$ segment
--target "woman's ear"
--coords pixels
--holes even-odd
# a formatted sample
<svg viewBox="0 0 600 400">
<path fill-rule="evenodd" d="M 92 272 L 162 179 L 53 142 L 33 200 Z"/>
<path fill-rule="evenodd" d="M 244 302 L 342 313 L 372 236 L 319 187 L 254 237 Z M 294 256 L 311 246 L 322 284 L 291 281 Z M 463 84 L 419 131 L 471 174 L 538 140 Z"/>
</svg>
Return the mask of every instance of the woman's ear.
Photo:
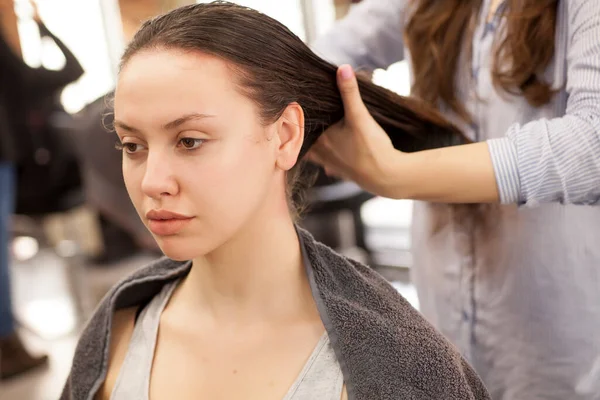
<svg viewBox="0 0 600 400">
<path fill-rule="evenodd" d="M 277 157 L 277 166 L 283 170 L 287 171 L 295 166 L 304 140 L 304 113 L 302 107 L 295 102 L 288 105 L 276 123 L 277 129 L 277 133 L 279 137 L 279 145 Z"/>
</svg>

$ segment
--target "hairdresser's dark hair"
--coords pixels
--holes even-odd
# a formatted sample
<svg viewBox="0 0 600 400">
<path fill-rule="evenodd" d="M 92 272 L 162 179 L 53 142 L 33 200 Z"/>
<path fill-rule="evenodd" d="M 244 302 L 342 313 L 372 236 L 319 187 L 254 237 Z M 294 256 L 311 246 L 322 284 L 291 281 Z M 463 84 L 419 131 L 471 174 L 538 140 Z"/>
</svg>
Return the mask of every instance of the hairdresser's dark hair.
<svg viewBox="0 0 600 400">
<path fill-rule="evenodd" d="M 122 58 L 121 69 L 137 53 L 144 50 L 161 49 L 180 49 L 186 51 L 198 51 L 222 58 L 230 63 L 237 74 L 239 89 L 259 105 L 264 123 L 274 122 L 290 103 L 297 102 L 302 107 L 305 114 L 304 141 L 300 154 L 301 159 L 324 130 L 343 117 L 343 106 L 336 80 L 336 67 L 317 56 L 295 35 L 279 22 L 257 11 L 227 2 L 196 4 L 182 7 L 145 22 L 129 44 Z M 443 118 L 434 108 L 414 99 L 402 97 L 359 77 L 360 92 L 367 107 L 376 120 L 388 134 L 396 148 L 408 152 L 461 143 L 465 141 L 460 131 Z M 289 187 L 296 191 L 301 168 L 297 166 L 288 176 Z M 296 193 L 290 193 L 290 199 L 297 198 Z"/>
</svg>

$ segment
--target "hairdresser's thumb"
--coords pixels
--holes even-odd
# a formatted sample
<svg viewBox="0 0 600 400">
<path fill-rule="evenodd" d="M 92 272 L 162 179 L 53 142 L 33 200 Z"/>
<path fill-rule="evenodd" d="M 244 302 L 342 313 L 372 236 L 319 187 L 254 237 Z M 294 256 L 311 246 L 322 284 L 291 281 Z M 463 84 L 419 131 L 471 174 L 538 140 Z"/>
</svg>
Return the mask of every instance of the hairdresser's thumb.
<svg viewBox="0 0 600 400">
<path fill-rule="evenodd" d="M 338 84 L 343 103 L 346 119 L 352 120 L 355 118 L 359 118 L 363 113 L 368 112 L 361 98 L 355 73 L 350 65 L 343 65 L 338 68 L 337 78 Z"/>
</svg>

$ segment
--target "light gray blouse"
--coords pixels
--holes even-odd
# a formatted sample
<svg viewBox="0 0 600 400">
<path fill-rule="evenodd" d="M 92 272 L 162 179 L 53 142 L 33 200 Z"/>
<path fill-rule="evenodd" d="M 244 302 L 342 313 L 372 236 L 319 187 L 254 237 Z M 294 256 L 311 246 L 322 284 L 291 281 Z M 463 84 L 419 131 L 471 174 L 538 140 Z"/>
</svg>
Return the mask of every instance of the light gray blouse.
<svg viewBox="0 0 600 400">
<path fill-rule="evenodd" d="M 136 322 L 127 352 L 111 395 L 111 400 L 149 400 L 150 382 L 152 368 L 158 337 L 161 316 L 175 289 L 180 282 L 177 280 L 164 286 L 160 293 L 151 300 L 149 304 L 145 306 Z M 343 375 L 327 333 L 324 333 L 295 381 L 282 400 L 311 400 L 317 398 L 321 400 L 340 400 L 342 395 L 344 380 Z M 204 397 L 198 392 L 198 398 Z"/>
<path fill-rule="evenodd" d="M 473 140 L 488 140 L 503 206 L 490 206 L 478 217 L 457 207 L 416 202 L 412 225 L 413 278 L 418 290 L 422 313 L 460 348 L 482 377 L 494 399 L 561 399 L 600 400 L 600 207 L 542 204 L 553 200 L 565 203 L 596 204 L 600 202 L 600 0 L 559 0 L 557 22 L 555 56 L 544 77 L 560 90 L 550 103 L 540 108 L 531 107 L 524 98 L 497 92 L 492 85 L 490 72 L 494 40 L 503 21 L 498 17 L 487 23 L 490 0 L 484 0 L 473 40 L 473 58 L 464 62 L 456 77 L 458 94 L 474 117 L 475 123 L 467 126 L 450 113 L 445 114 L 459 124 Z M 347 63 L 368 69 L 383 68 L 410 56 L 402 41 L 409 0 L 364 0 L 312 46 L 317 53 L 337 64 Z M 514 203 L 524 204 L 538 207 L 517 207 Z"/>
</svg>

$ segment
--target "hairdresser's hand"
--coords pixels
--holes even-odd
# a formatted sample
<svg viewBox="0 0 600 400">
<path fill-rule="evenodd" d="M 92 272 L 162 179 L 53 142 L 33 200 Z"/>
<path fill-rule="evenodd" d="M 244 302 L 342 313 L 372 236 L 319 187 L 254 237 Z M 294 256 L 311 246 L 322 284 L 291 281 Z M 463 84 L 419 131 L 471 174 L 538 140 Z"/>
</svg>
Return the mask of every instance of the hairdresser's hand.
<svg viewBox="0 0 600 400">
<path fill-rule="evenodd" d="M 395 150 L 389 137 L 373 118 L 361 99 L 355 74 L 349 64 L 339 67 L 337 75 L 338 84 L 344 105 L 345 114 L 344 119 L 327 129 L 308 154 L 309 160 L 324 167 L 327 175 L 354 181 L 366 190 L 377 195 L 391 197 L 396 188 L 390 188 L 391 180 L 389 175 L 394 173 L 393 161 L 403 154 Z"/>
</svg>

